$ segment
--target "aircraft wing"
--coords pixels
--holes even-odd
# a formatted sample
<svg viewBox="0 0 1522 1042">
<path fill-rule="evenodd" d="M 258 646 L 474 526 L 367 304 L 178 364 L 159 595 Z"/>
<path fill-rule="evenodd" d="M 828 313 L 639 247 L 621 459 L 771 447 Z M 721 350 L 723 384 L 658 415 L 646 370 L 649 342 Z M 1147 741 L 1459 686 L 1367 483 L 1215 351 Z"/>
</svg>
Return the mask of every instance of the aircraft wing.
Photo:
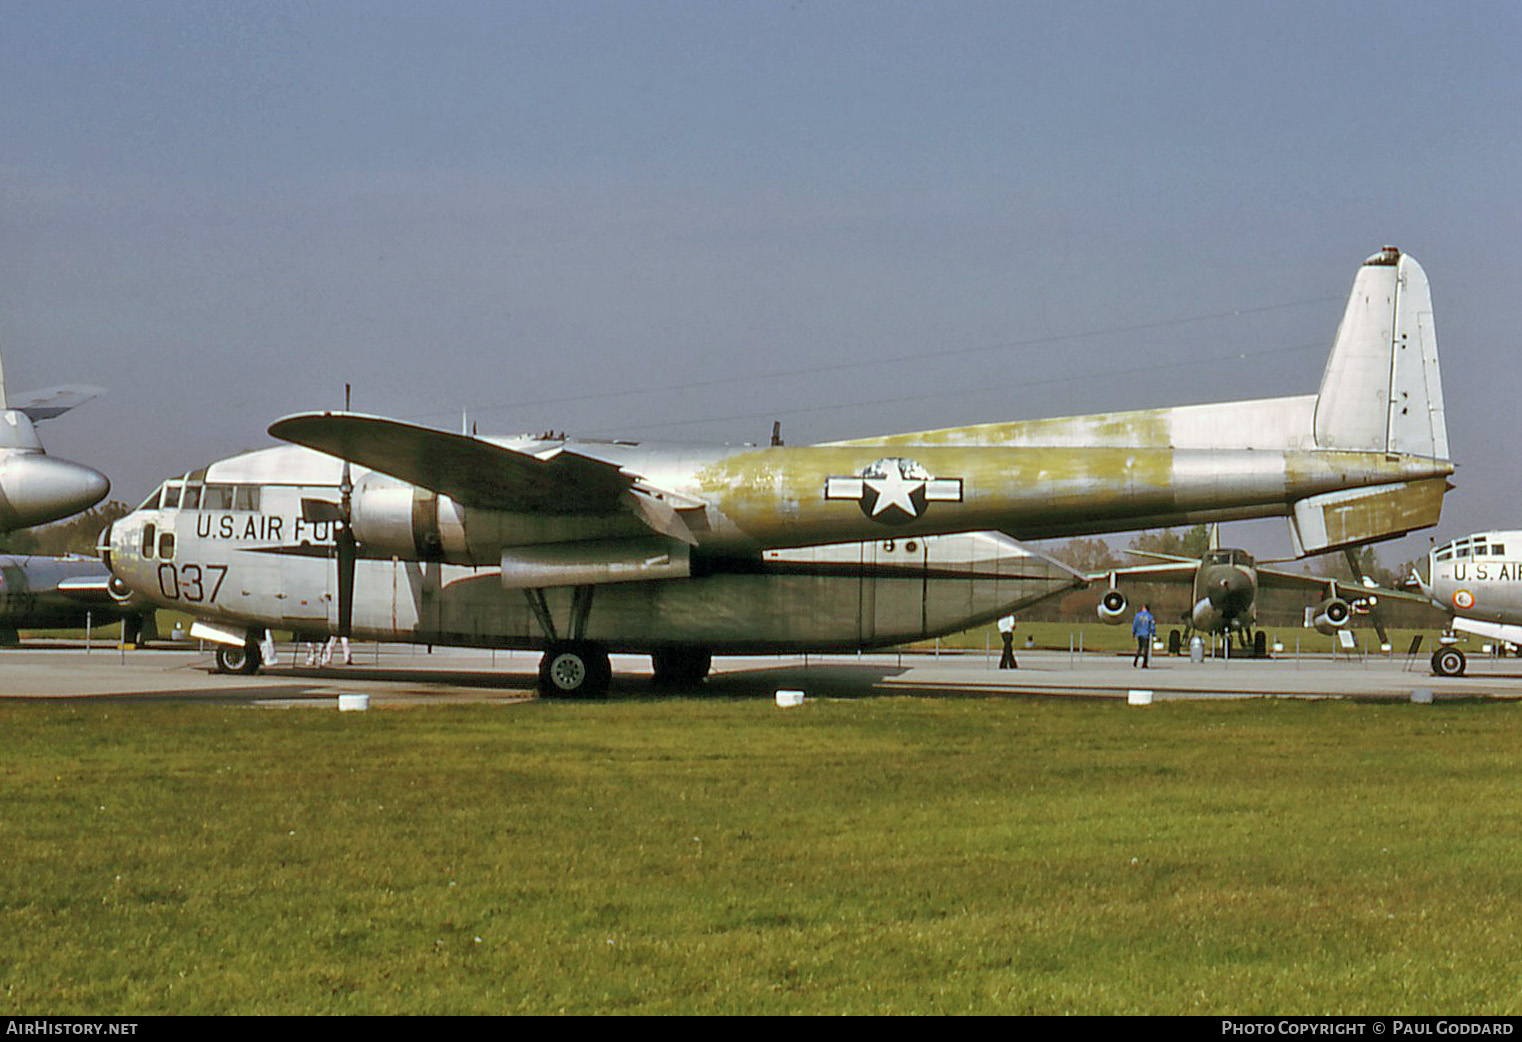
<svg viewBox="0 0 1522 1042">
<path fill-rule="evenodd" d="M 1311 590 L 1352 602 L 1375 599 L 1401 600 L 1431 606 L 1431 601 L 1425 596 L 1375 585 L 1366 585 L 1344 581 L 1332 577 L 1311 575 L 1261 567 L 1257 569 L 1260 588 Z"/>
<path fill-rule="evenodd" d="M 554 514 L 609 513 L 620 509 L 620 499 L 635 486 L 635 478 L 616 465 L 561 448 L 543 455 L 519 452 L 476 438 L 380 417 L 351 413 L 302 413 L 277 420 L 268 430 L 274 437 L 302 445 L 448 496 L 469 507 Z"/>
<path fill-rule="evenodd" d="M 88 604 L 108 604 L 115 603 L 109 588 L 109 573 L 93 576 L 83 576 L 61 579 L 57 586 L 57 591 L 73 600 Z"/>
<path fill-rule="evenodd" d="M 1180 558 L 1163 563 L 1113 568 L 1086 574 L 1085 579 L 1091 583 L 1096 582 L 1107 581 L 1113 577 L 1117 579 L 1130 579 L 1141 582 L 1158 581 L 1192 581 L 1199 567 L 1199 561 L 1187 558 Z"/>
<path fill-rule="evenodd" d="M 1196 567 L 1201 563 L 1199 559 L 1186 556 L 1146 550 L 1126 549 L 1127 553 L 1137 556 L 1150 558 L 1161 561 L 1177 563 L 1186 563 L 1192 567 Z"/>
</svg>

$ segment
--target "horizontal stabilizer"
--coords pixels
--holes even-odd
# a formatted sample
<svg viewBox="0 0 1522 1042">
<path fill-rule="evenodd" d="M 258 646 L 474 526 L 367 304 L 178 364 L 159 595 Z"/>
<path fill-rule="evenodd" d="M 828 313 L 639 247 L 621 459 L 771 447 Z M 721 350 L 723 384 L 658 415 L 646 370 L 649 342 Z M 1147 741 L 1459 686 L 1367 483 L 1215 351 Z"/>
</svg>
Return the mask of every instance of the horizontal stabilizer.
<svg viewBox="0 0 1522 1042">
<path fill-rule="evenodd" d="M 610 513 L 623 508 L 619 501 L 635 482 L 616 465 L 561 449 L 545 456 L 525 454 L 478 438 L 378 417 L 349 413 L 310 413 L 286 417 L 271 425 L 268 432 L 275 437 L 320 451 L 442 494 L 468 507 L 549 514 Z"/>
<path fill-rule="evenodd" d="M 8 408 L 24 413 L 34 422 L 54 418 L 105 393 L 103 388 L 85 385 L 63 385 L 19 395 L 9 402 Z"/>
<path fill-rule="evenodd" d="M 1300 556 L 1397 537 L 1436 524 L 1439 520 L 1443 497 L 1448 487 L 1447 478 L 1437 477 L 1418 481 L 1332 492 L 1306 498 L 1295 503 L 1290 519 L 1291 535 L 1296 555 Z"/>
</svg>

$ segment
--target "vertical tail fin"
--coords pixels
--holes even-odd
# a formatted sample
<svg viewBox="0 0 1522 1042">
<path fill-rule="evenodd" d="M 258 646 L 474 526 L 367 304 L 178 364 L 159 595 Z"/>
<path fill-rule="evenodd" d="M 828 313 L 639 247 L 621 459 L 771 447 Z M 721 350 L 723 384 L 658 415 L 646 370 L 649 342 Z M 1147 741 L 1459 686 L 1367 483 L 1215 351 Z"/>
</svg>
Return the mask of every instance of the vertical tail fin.
<svg viewBox="0 0 1522 1042">
<path fill-rule="evenodd" d="M 1320 447 L 1382 452 L 1448 459 L 1448 446 L 1430 290 L 1426 275 L 1415 259 L 1390 246 L 1366 260 L 1358 273 L 1322 381 L 1315 412 L 1315 441 Z"/>
<path fill-rule="evenodd" d="M 1313 436 L 1319 448 L 1423 457 L 1447 463 L 1449 452 L 1430 290 L 1426 275 L 1417 261 L 1393 247 L 1386 247 L 1366 260 L 1358 273 L 1330 355 L 1315 406 Z M 1296 501 L 1289 522 L 1297 556 L 1399 536 L 1437 523 L 1448 484 L 1444 475 L 1414 481 L 1325 493 Z"/>
</svg>

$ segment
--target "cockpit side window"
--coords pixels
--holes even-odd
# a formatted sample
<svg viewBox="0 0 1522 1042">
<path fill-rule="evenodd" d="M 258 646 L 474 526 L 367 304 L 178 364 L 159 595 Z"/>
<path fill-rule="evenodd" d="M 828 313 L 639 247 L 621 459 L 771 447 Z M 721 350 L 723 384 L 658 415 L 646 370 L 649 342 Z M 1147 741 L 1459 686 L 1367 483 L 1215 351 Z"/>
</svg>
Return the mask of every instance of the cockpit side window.
<svg viewBox="0 0 1522 1042">
<path fill-rule="evenodd" d="M 178 509 L 183 485 L 179 480 L 165 483 L 163 497 L 161 505 L 163 509 Z"/>
<path fill-rule="evenodd" d="M 159 507 L 163 490 L 162 484 L 160 487 L 156 488 L 138 509 L 141 510 L 153 510 Z"/>
<path fill-rule="evenodd" d="M 227 511 L 233 509 L 233 490 L 231 486 L 221 485 L 206 485 L 202 501 L 204 510 L 211 511 Z"/>
<path fill-rule="evenodd" d="M 257 512 L 260 508 L 259 486 L 250 485 L 241 485 L 234 488 L 235 496 L 235 509 Z"/>
<path fill-rule="evenodd" d="M 159 535 L 158 548 L 159 552 L 158 555 L 160 559 L 168 561 L 173 559 L 174 555 L 174 550 L 175 538 L 173 532 L 164 532 Z"/>
<path fill-rule="evenodd" d="M 195 510 L 200 509 L 202 487 L 198 485 L 189 485 L 185 487 L 180 505 L 182 510 Z"/>
</svg>

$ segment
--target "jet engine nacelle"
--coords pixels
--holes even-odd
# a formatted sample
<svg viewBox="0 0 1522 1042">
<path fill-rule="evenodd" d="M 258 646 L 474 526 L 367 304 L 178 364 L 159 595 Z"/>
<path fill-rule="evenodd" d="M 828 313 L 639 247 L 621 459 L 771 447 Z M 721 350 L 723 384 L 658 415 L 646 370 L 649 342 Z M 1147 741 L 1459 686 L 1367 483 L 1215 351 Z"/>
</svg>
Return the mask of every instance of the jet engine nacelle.
<svg viewBox="0 0 1522 1042">
<path fill-rule="evenodd" d="M 1110 588 L 1101 598 L 1097 607 L 1097 613 L 1102 622 L 1111 625 L 1117 625 L 1123 623 L 1128 604 L 1126 596 L 1118 589 Z"/>
<path fill-rule="evenodd" d="M 1313 624 L 1317 631 L 1325 635 L 1332 635 L 1348 624 L 1351 614 L 1350 604 L 1340 598 L 1330 597 L 1323 601 L 1318 607 Z"/>
</svg>

